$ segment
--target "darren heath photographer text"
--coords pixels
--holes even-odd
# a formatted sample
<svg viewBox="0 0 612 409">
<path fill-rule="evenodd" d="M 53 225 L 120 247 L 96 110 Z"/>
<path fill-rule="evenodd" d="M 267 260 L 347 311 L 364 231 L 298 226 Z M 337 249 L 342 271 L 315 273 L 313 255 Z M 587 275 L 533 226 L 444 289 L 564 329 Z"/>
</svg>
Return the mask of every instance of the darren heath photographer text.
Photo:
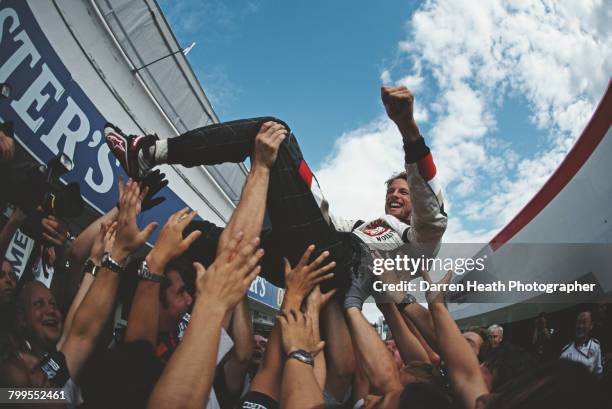
<svg viewBox="0 0 612 409">
<path fill-rule="evenodd" d="M 548 294 L 556 292 L 568 293 L 581 292 L 593 292 L 596 284 L 592 283 L 580 283 L 576 281 L 569 283 L 554 283 L 524 282 L 517 280 L 510 280 L 506 282 L 498 281 L 490 283 L 480 283 L 476 281 L 467 281 L 463 283 L 448 283 L 444 284 L 430 283 L 424 280 L 417 283 L 412 281 L 402 281 L 395 283 L 384 283 L 381 281 L 374 281 L 372 288 L 378 292 L 393 292 L 398 291 L 402 292 L 429 291 L 458 292 L 503 292 L 507 291 L 522 292 L 535 292 L 539 293 L 544 292 Z"/>
</svg>

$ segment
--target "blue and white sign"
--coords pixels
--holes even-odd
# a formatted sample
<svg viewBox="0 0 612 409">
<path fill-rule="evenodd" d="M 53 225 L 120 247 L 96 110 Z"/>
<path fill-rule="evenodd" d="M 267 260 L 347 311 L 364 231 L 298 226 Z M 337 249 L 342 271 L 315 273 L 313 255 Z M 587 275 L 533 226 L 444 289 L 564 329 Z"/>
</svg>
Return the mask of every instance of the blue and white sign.
<svg viewBox="0 0 612 409">
<path fill-rule="evenodd" d="M 14 122 L 15 139 L 40 162 L 45 163 L 61 151 L 72 159 L 74 168 L 61 179 L 67 182 L 79 182 L 82 196 L 89 204 L 103 213 L 115 206 L 118 197 L 117 186 L 118 175 L 125 177 L 125 173 L 110 152 L 104 140 L 102 130 L 107 121 L 74 79 L 51 45 L 38 24 L 26 1 L 16 0 L 0 0 L 0 83 L 9 83 L 12 89 L 11 99 L 0 99 L 0 120 Z M 165 188 L 158 195 L 166 197 L 165 202 L 146 212 L 141 216 L 139 221 L 142 227 L 152 221 L 164 222 L 168 216 L 186 205 L 171 189 Z M 282 300 L 282 291 L 258 276 L 249 289 L 249 296 L 273 308 L 278 308 Z M 160 229 L 150 238 L 153 242 Z"/>
<path fill-rule="evenodd" d="M 117 203 L 117 175 L 125 174 L 107 147 L 102 132 L 106 120 L 74 79 L 45 36 L 25 1 L 13 0 L 2 0 L 0 7 L 0 83 L 9 83 L 12 89 L 11 98 L 0 100 L 0 120 L 15 122 L 15 139 L 41 162 L 45 163 L 62 151 L 74 162 L 74 169 L 62 178 L 65 182 L 78 182 L 84 199 L 100 212 L 107 212 Z M 168 215 L 185 206 L 184 202 L 167 187 L 159 193 L 168 200 L 146 213 L 139 220 L 142 225 L 154 220 L 164 222 Z"/>
</svg>

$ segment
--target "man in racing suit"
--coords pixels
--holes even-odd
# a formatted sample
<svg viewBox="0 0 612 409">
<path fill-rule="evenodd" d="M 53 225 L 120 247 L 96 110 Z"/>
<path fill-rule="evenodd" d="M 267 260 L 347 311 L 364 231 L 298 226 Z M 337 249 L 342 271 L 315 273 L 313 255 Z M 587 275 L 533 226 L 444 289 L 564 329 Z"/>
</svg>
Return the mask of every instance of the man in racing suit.
<svg viewBox="0 0 612 409">
<path fill-rule="evenodd" d="M 336 264 L 334 278 L 324 283 L 323 287 L 348 288 L 351 282 L 351 274 L 363 263 L 362 252 L 370 245 L 382 250 L 393 250 L 407 243 L 425 243 L 437 245 L 445 231 L 447 218 L 443 206 L 441 191 L 435 182 L 436 169 L 431 154 L 420 133 L 413 116 L 413 96 L 406 87 L 383 87 L 381 93 L 387 114 L 397 125 L 404 142 L 406 176 L 389 180 L 385 207 L 386 215 L 369 222 L 344 220 L 329 214 L 328 205 L 312 172 L 304 160 L 295 136 L 282 121 L 269 117 L 240 120 L 211 125 L 195 129 L 177 137 L 159 140 L 155 135 L 139 136 L 127 135 L 114 125 L 107 124 L 104 131 L 107 143 L 131 178 L 143 178 L 154 166 L 164 163 L 188 166 L 211 165 L 229 162 L 241 162 L 253 153 L 255 138 L 267 131 L 280 135 L 282 141 L 269 176 L 268 196 L 260 197 L 261 202 L 266 208 L 270 224 L 262 233 L 262 247 L 266 250 L 262 265 L 262 275 L 277 286 L 284 287 L 283 256 L 295 265 L 308 245 L 316 244 L 315 258 L 323 251 L 329 251 Z M 203 234 L 191 247 L 188 256 L 207 265 L 212 262 L 219 238 L 223 229 L 208 222 L 193 222 L 192 230 L 201 230 Z"/>
</svg>

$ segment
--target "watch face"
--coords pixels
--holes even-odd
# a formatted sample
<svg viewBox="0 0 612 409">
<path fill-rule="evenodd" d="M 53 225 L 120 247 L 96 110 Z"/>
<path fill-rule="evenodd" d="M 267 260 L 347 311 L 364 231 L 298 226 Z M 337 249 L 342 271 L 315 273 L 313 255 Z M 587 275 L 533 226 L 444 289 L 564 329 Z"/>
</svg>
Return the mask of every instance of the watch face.
<svg viewBox="0 0 612 409">
<path fill-rule="evenodd" d="M 306 363 L 310 365 L 314 365 L 314 359 L 311 353 L 308 352 L 300 349 L 295 351 L 291 353 L 291 356 L 300 361 Z"/>
</svg>

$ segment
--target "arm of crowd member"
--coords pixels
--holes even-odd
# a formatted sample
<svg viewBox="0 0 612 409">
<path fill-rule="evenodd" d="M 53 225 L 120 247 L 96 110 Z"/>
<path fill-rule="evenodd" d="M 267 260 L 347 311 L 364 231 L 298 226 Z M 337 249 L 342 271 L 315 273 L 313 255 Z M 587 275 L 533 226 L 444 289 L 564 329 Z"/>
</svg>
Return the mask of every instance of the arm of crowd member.
<svg viewBox="0 0 612 409">
<path fill-rule="evenodd" d="M 438 352 L 437 336 L 434 329 L 433 320 L 429 311 L 419 303 L 412 303 L 400 306 L 400 311 L 403 317 L 414 324 L 427 343 L 434 351 Z"/>
<path fill-rule="evenodd" d="M 285 274 L 286 290 L 280 310 L 300 310 L 303 300 L 313 287 L 323 281 L 332 277 L 333 273 L 325 274 L 335 266 L 335 262 L 319 267 L 328 256 L 330 252 L 324 252 L 315 260 L 311 264 L 307 264 L 310 257 L 315 249 L 315 245 L 310 245 L 296 266 L 292 268 L 287 260 L 285 260 Z M 252 382 L 250 390 L 262 393 L 277 401 L 280 399 L 280 395 L 283 361 L 280 328 L 277 321 L 273 327 L 260 368 Z"/>
<path fill-rule="evenodd" d="M 358 356 L 359 361 L 362 365 L 371 386 L 382 393 L 384 395 L 382 407 L 386 407 L 398 401 L 400 395 L 402 390 L 398 368 L 386 346 L 378 334 L 365 318 L 360 310 L 356 307 L 350 307 L 345 312 L 354 347 Z"/>
<path fill-rule="evenodd" d="M 336 293 L 335 289 L 323 294 L 318 284 L 311 290 L 304 303 L 304 312 L 309 317 L 312 328 L 313 341 L 317 343 L 321 341 L 320 320 L 320 316 L 321 310 Z M 322 352 L 315 355 L 314 369 L 315 377 L 321 389 L 325 388 L 327 371 L 326 366 L 325 354 Z"/>
<path fill-rule="evenodd" d="M 230 352 L 222 368 L 225 383 L 229 392 L 234 396 L 238 396 L 242 390 L 249 363 L 252 357 L 254 350 L 254 339 L 252 322 L 248 308 L 248 303 L 245 295 L 234 310 L 230 326 L 230 333 L 234 346 Z"/>
<path fill-rule="evenodd" d="M 159 235 L 153 248 L 148 254 L 145 259 L 150 273 L 165 276 L 165 268 L 170 261 L 184 253 L 202 233 L 196 230 L 183 239 L 183 231 L 196 215 L 195 211 L 190 212 L 187 207 L 170 216 Z M 160 283 L 156 281 L 140 279 L 137 285 L 129 315 L 125 338 L 126 342 L 141 340 L 146 340 L 152 345 L 156 345 L 159 325 L 159 301 Z"/>
<path fill-rule="evenodd" d="M 406 364 L 415 361 L 430 363 L 429 356 L 417 338 L 410 330 L 404 321 L 400 313 L 395 304 L 391 303 L 380 303 L 376 305 L 382 313 L 394 337 L 398 349 L 403 360 Z"/>
<path fill-rule="evenodd" d="M 0 232 L 0 259 L 3 259 L 9 247 L 11 241 L 14 235 L 19 228 L 25 221 L 27 217 L 19 208 L 15 207 L 14 211 L 9 218 L 7 222 L 2 228 Z"/>
<path fill-rule="evenodd" d="M 294 408 L 323 408 L 325 405 L 320 384 L 317 380 L 314 367 L 296 359 L 287 359 L 284 367 L 281 391 L 281 407 Z M 297 350 L 303 350 L 311 353 L 315 358 L 323 348 L 324 344 L 313 332 L 314 325 L 312 321 L 312 317 L 297 310 L 284 310 L 278 318 L 281 328 L 283 349 L 286 356 Z"/>
<path fill-rule="evenodd" d="M 72 260 L 81 264 L 89 253 L 101 225 L 104 224 L 109 224 L 116 220 L 119 213 L 119 201 L 110 211 L 96 220 L 80 233 L 73 242 L 70 251 L 70 256 Z M 164 201 L 164 197 L 153 198 L 159 191 L 168 184 L 164 174 L 158 170 L 154 170 L 145 177 L 141 184 L 141 188 L 147 187 L 147 190 L 142 192 L 144 194 L 141 201 L 141 212 L 149 209 Z M 119 177 L 118 185 L 119 191 L 119 197 L 121 197 L 123 190 L 123 179 Z"/>
<path fill-rule="evenodd" d="M 262 125 L 255 139 L 255 145 L 252 165 L 241 194 L 240 200 L 220 238 L 217 250 L 217 254 L 221 253 L 227 244 L 230 238 L 235 236 L 239 231 L 243 233 L 247 241 L 260 235 L 265 213 L 270 171 L 276 159 L 280 145 L 286 137 L 287 131 L 283 125 L 270 121 Z"/>
<path fill-rule="evenodd" d="M 93 350 L 98 337 L 105 325 L 113 309 L 120 279 L 119 274 L 102 266 L 75 315 L 71 330 L 61 350 L 65 356 L 69 372 L 73 378 L 77 378 L 82 367 L 89 357 Z M 139 230 L 135 220 L 140 208 L 140 189 L 137 183 L 130 180 L 125 187 L 125 191 L 121 199 L 121 209 L 119 213 L 116 237 L 110 255 L 113 260 L 121 265 L 125 265 L 128 255 L 143 245 L 156 227 L 156 223 L 149 224 L 143 231 Z"/>
<path fill-rule="evenodd" d="M 341 308 L 339 298 L 335 297 L 325 307 L 321 316 L 323 332 L 325 336 L 325 357 L 327 361 L 328 376 L 326 382 L 326 388 L 338 402 L 344 398 L 356 372 L 356 359 L 349 330 Z"/>
<path fill-rule="evenodd" d="M 406 314 L 401 314 L 401 317 L 409 330 L 417 339 L 427 354 L 431 363 L 435 365 L 440 365 L 440 357 L 433 349 L 425 339 L 414 323 L 408 318 Z M 396 305 L 398 311 L 402 307 Z M 431 321 L 432 329 L 433 332 L 433 321 Z"/>
<path fill-rule="evenodd" d="M 115 207 L 97 219 L 88 226 L 76 237 L 71 246 L 69 255 L 73 262 L 79 264 L 84 262 L 86 258 L 90 253 L 93 245 L 99 234 L 100 230 L 103 225 L 110 226 L 117 218 L 119 211 L 117 207 Z"/>
<path fill-rule="evenodd" d="M 475 408 L 476 401 L 479 396 L 489 393 L 482 375 L 477 357 L 472 351 L 469 345 L 462 336 L 458 327 L 444 304 L 444 292 L 427 292 L 427 299 L 433 320 L 438 341 L 439 352 L 447 367 L 451 385 L 456 395 L 467 409 Z M 445 284 L 449 282 L 452 275 L 450 271 L 439 283 Z M 433 283 L 428 272 L 424 271 L 422 277 L 430 283 Z"/>
<path fill-rule="evenodd" d="M 231 240 L 207 271 L 200 263 L 194 263 L 197 272 L 196 287 L 196 297 L 191 320 L 183 339 L 170 359 L 152 392 L 147 407 L 151 409 L 162 408 L 204 408 L 207 402 L 213 382 L 222 320 L 227 312 L 235 307 L 244 296 L 249 285 L 259 273 L 260 268 L 257 264 L 264 253 L 262 249 L 256 250 L 259 243 L 258 237 L 246 242 L 241 234 Z"/>
<path fill-rule="evenodd" d="M 116 231 L 117 223 L 112 221 L 112 224 L 108 223 L 99 224 L 99 232 L 91 247 L 90 259 L 95 267 L 94 268 L 99 269 L 101 265 L 102 257 L 105 251 L 110 253 L 114 239 L 114 235 Z M 79 288 L 74 298 L 64 321 L 62 336 L 57 345 L 58 350 L 62 348 L 71 330 L 75 314 L 89 290 L 95 278 L 92 271 L 86 271 L 82 278 Z"/>
<path fill-rule="evenodd" d="M 389 118 L 395 122 L 403 138 L 405 157 L 405 166 L 412 204 L 411 220 L 407 238 L 409 242 L 436 244 L 440 241 L 447 225 L 447 216 L 444 210 L 442 190 L 436 179 L 436 167 L 429 149 L 425 144 L 414 118 L 414 97 L 406 87 L 382 87 L 381 92 L 382 100 Z M 436 248 L 430 251 L 436 252 Z"/>
<path fill-rule="evenodd" d="M 356 402 L 364 398 L 369 395 L 370 391 L 370 383 L 363 367 L 363 366 L 356 355 L 355 360 L 356 364 L 355 367 L 355 373 L 353 378 L 351 396 L 353 402 Z"/>
</svg>

